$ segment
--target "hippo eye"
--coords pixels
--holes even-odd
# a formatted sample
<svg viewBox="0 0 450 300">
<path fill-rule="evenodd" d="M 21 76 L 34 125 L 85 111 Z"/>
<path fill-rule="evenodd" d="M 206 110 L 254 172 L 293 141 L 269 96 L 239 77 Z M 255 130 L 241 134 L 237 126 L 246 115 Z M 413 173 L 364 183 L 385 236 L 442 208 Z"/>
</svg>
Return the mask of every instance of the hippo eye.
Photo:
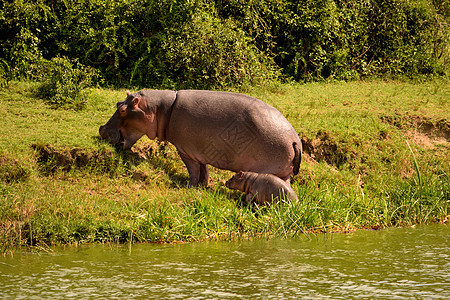
<svg viewBox="0 0 450 300">
<path fill-rule="evenodd" d="M 125 106 L 120 107 L 119 112 L 121 116 L 125 115 L 127 111 L 127 106 L 123 105 Z"/>
</svg>

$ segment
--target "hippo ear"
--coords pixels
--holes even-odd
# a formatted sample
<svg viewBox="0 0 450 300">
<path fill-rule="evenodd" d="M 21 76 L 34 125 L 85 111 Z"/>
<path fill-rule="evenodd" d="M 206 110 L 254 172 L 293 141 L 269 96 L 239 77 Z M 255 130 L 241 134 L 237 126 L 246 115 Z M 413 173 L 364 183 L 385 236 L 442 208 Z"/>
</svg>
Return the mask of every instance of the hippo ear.
<svg viewBox="0 0 450 300">
<path fill-rule="evenodd" d="M 244 175 L 243 171 L 239 171 L 237 175 L 238 175 L 238 178 L 240 178 L 244 176 Z"/>
<path fill-rule="evenodd" d="M 127 96 L 130 96 L 131 94 L 132 93 L 128 90 L 126 90 Z"/>
<path fill-rule="evenodd" d="M 132 103 L 131 101 L 132 106 L 137 106 L 139 104 L 140 100 L 140 98 L 136 97 L 134 99 L 133 97 Z"/>
</svg>

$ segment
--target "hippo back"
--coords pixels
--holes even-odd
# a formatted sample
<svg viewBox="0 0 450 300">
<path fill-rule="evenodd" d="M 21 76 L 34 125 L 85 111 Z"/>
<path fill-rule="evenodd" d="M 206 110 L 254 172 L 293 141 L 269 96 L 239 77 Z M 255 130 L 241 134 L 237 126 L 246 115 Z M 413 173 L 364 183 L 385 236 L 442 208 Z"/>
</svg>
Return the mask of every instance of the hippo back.
<svg viewBox="0 0 450 300">
<path fill-rule="evenodd" d="M 281 113 L 271 106 L 255 98 L 246 95 L 226 92 L 202 91 L 188 90 L 190 91 L 178 91 L 167 130 L 167 139 L 176 146 L 180 153 L 203 164 L 210 164 L 216 167 L 236 171 L 250 171 L 273 174 L 283 178 L 291 174 L 294 155 L 293 143 L 301 144 L 297 134 L 291 125 Z"/>
</svg>

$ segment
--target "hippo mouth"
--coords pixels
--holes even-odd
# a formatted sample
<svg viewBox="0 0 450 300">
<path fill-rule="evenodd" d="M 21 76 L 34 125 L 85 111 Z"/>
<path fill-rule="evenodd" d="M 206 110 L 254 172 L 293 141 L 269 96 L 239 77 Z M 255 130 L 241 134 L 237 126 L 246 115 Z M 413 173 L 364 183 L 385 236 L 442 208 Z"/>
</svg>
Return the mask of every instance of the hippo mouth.
<svg viewBox="0 0 450 300">
<path fill-rule="evenodd" d="M 101 138 L 106 140 L 113 145 L 122 144 L 124 143 L 124 138 L 121 133 L 120 130 L 108 130 L 105 125 L 104 126 L 100 126 L 99 131 Z"/>
<path fill-rule="evenodd" d="M 229 188 L 230 188 L 230 180 L 229 180 L 225 182 L 225 186 Z"/>
</svg>

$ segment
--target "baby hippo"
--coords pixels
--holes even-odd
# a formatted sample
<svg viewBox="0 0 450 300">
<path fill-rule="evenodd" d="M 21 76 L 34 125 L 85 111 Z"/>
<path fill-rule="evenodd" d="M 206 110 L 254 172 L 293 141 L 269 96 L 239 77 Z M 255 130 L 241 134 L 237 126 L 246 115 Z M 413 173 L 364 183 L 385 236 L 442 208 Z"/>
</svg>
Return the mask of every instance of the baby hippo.
<svg viewBox="0 0 450 300">
<path fill-rule="evenodd" d="M 250 172 L 241 172 L 235 174 L 232 178 L 227 181 L 225 185 L 229 188 L 239 190 L 247 194 L 245 200 L 248 205 L 253 200 L 260 204 L 271 203 L 275 203 L 279 201 L 282 201 L 287 198 L 292 201 L 299 200 L 295 194 L 295 193 L 287 182 L 276 176 L 271 174 L 265 174 Z"/>
</svg>

